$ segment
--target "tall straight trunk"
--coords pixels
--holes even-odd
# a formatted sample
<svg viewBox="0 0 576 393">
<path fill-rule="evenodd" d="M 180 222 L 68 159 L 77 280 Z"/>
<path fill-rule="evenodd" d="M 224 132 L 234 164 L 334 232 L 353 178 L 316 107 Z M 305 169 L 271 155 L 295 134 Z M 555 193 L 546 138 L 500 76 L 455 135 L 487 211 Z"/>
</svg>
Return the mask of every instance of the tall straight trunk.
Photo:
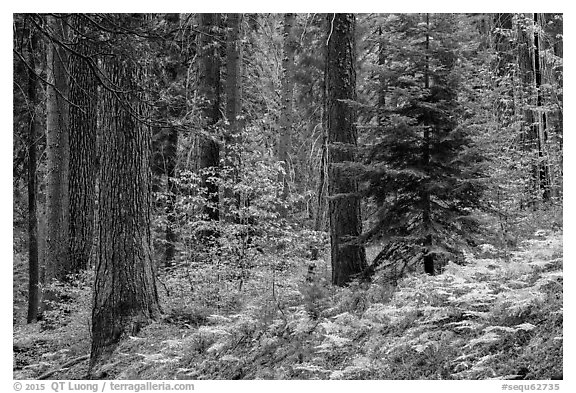
<svg viewBox="0 0 576 393">
<path fill-rule="evenodd" d="M 164 255 L 164 264 L 168 267 L 173 265 L 176 254 L 176 243 L 178 239 L 178 235 L 176 230 L 177 224 L 176 201 L 179 190 L 176 178 L 176 171 L 178 159 L 178 142 L 179 136 L 176 127 L 170 125 L 167 127 L 159 130 L 160 137 L 156 141 L 161 145 L 155 152 L 160 155 L 159 164 L 154 160 L 155 168 L 154 175 L 159 176 L 166 175 L 166 186 L 167 196 L 165 206 L 166 217 Z M 167 48 L 167 54 L 169 61 L 165 69 L 167 77 L 167 84 L 173 86 L 178 86 L 177 80 L 187 71 L 187 65 L 181 58 L 181 49 L 177 46 L 172 45 Z M 185 115 L 183 109 L 179 108 L 171 108 L 166 104 L 160 110 L 160 115 L 163 120 L 168 121 L 174 118 L 182 117 Z M 167 22 L 177 26 L 180 24 L 180 14 L 175 13 L 164 16 Z"/>
<path fill-rule="evenodd" d="M 210 221 L 215 221 L 219 220 L 219 195 L 218 182 L 214 180 L 218 175 L 219 157 L 219 145 L 216 141 L 214 127 L 221 117 L 220 112 L 220 58 L 218 46 L 215 41 L 220 27 L 220 14 L 206 14 L 200 14 L 200 30 L 198 46 L 200 55 L 199 66 L 199 78 L 198 93 L 202 100 L 201 105 L 206 128 L 204 134 L 200 136 L 200 146 L 199 169 L 205 172 L 202 176 L 202 185 L 207 191 L 207 202 L 204 209 L 204 213 Z"/>
<path fill-rule="evenodd" d="M 167 192 L 168 196 L 166 203 L 167 222 L 165 234 L 165 238 L 166 242 L 165 246 L 164 261 L 166 266 L 171 266 L 174 262 L 176 251 L 176 241 L 179 239 L 174 229 L 177 224 L 175 207 L 176 201 L 176 197 L 178 190 L 178 186 L 175 178 L 176 174 L 177 153 L 178 137 L 178 133 L 175 127 L 170 127 L 167 138 L 166 159 Z"/>
<path fill-rule="evenodd" d="M 110 354 L 125 334 L 134 335 L 144 326 L 160 314 L 152 254 L 151 230 L 151 171 L 150 165 L 151 151 L 151 129 L 139 119 L 147 118 L 143 101 L 141 70 L 123 55 L 107 56 L 103 61 L 102 68 L 113 84 L 123 91 L 119 97 L 107 90 L 102 91 L 102 137 L 97 230 L 98 234 L 95 250 L 96 274 L 92 315 L 91 369 Z"/>
<path fill-rule="evenodd" d="M 548 107 L 545 125 L 546 149 L 548 158 L 550 197 L 556 200 L 561 199 L 562 195 L 562 148 L 563 114 L 562 102 L 563 68 L 560 62 L 563 55 L 562 50 L 563 24 L 561 16 L 557 14 L 541 14 L 538 18 L 543 30 L 540 42 L 540 48 L 548 54 L 553 54 L 553 56 L 544 56 L 541 63 L 543 83 L 551 87 L 548 94 L 543 94 L 544 106 Z"/>
<path fill-rule="evenodd" d="M 70 57 L 70 90 L 69 99 L 75 105 L 70 105 L 68 114 L 69 122 L 69 137 L 70 153 L 69 176 L 69 253 L 71 273 L 76 273 L 89 268 L 89 260 L 93 242 L 94 225 L 96 161 L 96 130 L 97 124 L 96 79 L 86 59 L 76 55 Z M 86 33 L 88 29 L 82 17 L 73 15 L 71 22 L 78 34 L 73 39 L 75 50 L 84 56 L 89 57 L 93 56 L 95 51 L 91 43 L 80 33 Z"/>
<path fill-rule="evenodd" d="M 357 144 L 356 111 L 346 100 L 356 101 L 356 85 L 355 18 L 354 14 L 328 14 L 327 19 L 327 43 L 325 81 L 326 117 L 328 144 L 328 183 L 332 276 L 332 284 L 343 286 L 350 282 L 354 275 L 363 271 L 367 266 L 364 247 L 353 241 L 362 233 L 361 209 L 357 181 L 346 174 L 343 166 L 347 163 L 353 162 Z"/>
<path fill-rule="evenodd" d="M 520 14 L 520 17 L 526 19 L 518 25 L 519 40 L 518 47 L 518 67 L 520 75 L 521 93 L 521 101 L 523 117 L 523 147 L 529 157 L 530 167 L 528 168 L 529 186 L 529 204 L 532 208 L 536 208 L 537 203 L 541 198 L 541 192 L 542 188 L 540 178 L 541 167 L 540 163 L 540 159 L 542 147 L 540 143 L 538 114 L 533 109 L 537 104 L 535 59 L 534 42 L 534 38 L 531 27 L 523 24 L 533 24 L 532 17 L 528 18 L 525 14 Z"/>
<path fill-rule="evenodd" d="M 234 134 L 238 132 L 238 127 L 240 123 L 239 115 L 240 116 L 242 107 L 241 102 L 242 94 L 241 90 L 242 82 L 242 44 L 240 35 L 242 19 L 242 14 L 229 14 L 227 26 L 228 28 L 226 52 L 226 69 L 227 73 L 226 82 L 226 115 L 227 119 L 230 124 L 230 132 L 227 137 L 233 139 Z"/>
<path fill-rule="evenodd" d="M 327 139 L 325 131 L 323 129 L 321 152 L 321 158 L 319 172 L 319 179 L 317 187 L 316 202 L 316 212 L 314 216 L 314 225 L 313 229 L 317 232 L 325 230 L 326 222 L 326 210 L 327 176 L 327 149 Z M 319 256 L 319 250 L 317 245 L 313 244 L 311 247 L 311 260 L 317 260 Z"/>
<path fill-rule="evenodd" d="M 430 195 L 427 182 L 424 182 L 422 189 L 422 212 L 423 226 L 425 235 L 423 244 L 424 248 L 423 252 L 424 256 L 424 272 L 430 275 L 434 275 L 434 257 L 431 252 L 433 240 L 431 233 L 431 206 Z M 426 115 L 424 126 L 423 139 L 423 166 L 425 171 L 429 171 L 430 161 L 430 134 L 432 125 Z M 426 14 L 426 53 L 424 77 L 424 87 L 427 91 L 430 87 L 429 72 L 429 14 Z"/>
<path fill-rule="evenodd" d="M 30 38 L 28 54 L 28 61 L 31 68 L 28 72 L 28 84 L 27 89 L 29 104 L 30 105 L 28 122 L 29 126 L 28 135 L 28 235 L 29 241 L 28 245 L 29 265 L 28 305 L 27 318 L 27 323 L 32 323 L 36 321 L 38 316 L 39 298 L 39 289 L 38 285 L 39 277 L 38 244 L 37 199 L 37 180 L 36 167 L 37 163 L 36 150 L 37 150 L 36 141 L 40 133 L 40 122 L 37 107 L 39 103 L 38 96 L 38 80 L 33 70 L 35 70 L 35 54 L 38 49 L 38 37 L 36 32 L 32 32 Z"/>
<path fill-rule="evenodd" d="M 225 113 L 229 124 L 225 137 L 225 164 L 230 172 L 228 183 L 224 191 L 224 195 L 228 202 L 227 210 L 231 210 L 233 204 L 237 210 L 239 207 L 240 197 L 232 191 L 232 186 L 239 181 L 240 153 L 239 155 L 238 147 L 241 142 L 242 123 L 240 118 L 242 107 L 242 44 L 240 34 L 241 34 L 242 14 L 228 14 L 227 29 L 226 58 L 226 109 Z M 238 217 L 236 215 L 229 217 L 234 221 L 238 221 Z"/>
<path fill-rule="evenodd" d="M 540 52 L 540 36 L 539 29 L 541 28 L 538 13 L 534 13 L 534 75 L 536 94 L 536 114 L 538 131 L 537 132 L 538 158 L 538 167 L 539 185 L 543 201 L 546 202 L 550 200 L 550 176 L 548 164 L 548 157 L 546 153 L 547 136 L 546 117 L 546 113 L 543 109 L 542 86 L 542 78 Z"/>
<path fill-rule="evenodd" d="M 284 35 L 282 66 L 283 70 L 281 81 L 281 111 L 279 125 L 280 130 L 278 142 L 278 160 L 282 163 L 283 173 L 280 174 L 280 181 L 282 185 L 281 201 L 285 204 L 287 201 L 289 193 L 289 187 L 288 183 L 289 177 L 289 154 L 291 147 L 291 138 L 293 118 L 293 108 L 292 104 L 294 91 L 294 60 L 297 43 L 293 33 L 293 26 L 295 22 L 295 14 L 287 12 L 284 16 L 284 24 L 283 37 Z M 282 217 L 286 217 L 287 213 L 287 209 L 282 205 L 280 212 Z"/>
<path fill-rule="evenodd" d="M 48 84 L 46 90 L 46 197 L 45 213 L 46 237 L 44 256 L 45 278 L 47 283 L 55 279 L 63 281 L 72 270 L 68 252 L 69 240 L 69 185 L 68 181 L 69 173 L 69 141 L 68 118 L 68 105 L 66 100 L 68 93 L 68 80 L 66 74 L 67 52 L 54 42 L 47 42 L 47 78 Z M 61 40 L 67 40 L 67 25 L 60 17 L 48 16 L 48 26 L 54 36 Z M 46 292 L 46 300 L 53 297 Z"/>
</svg>

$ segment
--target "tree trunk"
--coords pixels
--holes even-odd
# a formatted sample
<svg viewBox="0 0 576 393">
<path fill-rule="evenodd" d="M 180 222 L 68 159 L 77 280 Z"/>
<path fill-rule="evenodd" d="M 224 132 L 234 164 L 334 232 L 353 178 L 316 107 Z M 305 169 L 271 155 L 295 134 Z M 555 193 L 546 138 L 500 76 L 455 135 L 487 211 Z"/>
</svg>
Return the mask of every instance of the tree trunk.
<svg viewBox="0 0 576 393">
<path fill-rule="evenodd" d="M 546 149 L 548 158 L 550 198 L 560 202 L 562 198 L 562 144 L 563 122 L 563 96 L 562 92 L 563 80 L 563 68 L 561 63 L 563 54 L 562 48 L 563 44 L 563 23 L 561 14 L 541 14 L 539 20 L 543 30 L 540 41 L 542 50 L 551 55 L 542 57 L 542 66 L 543 84 L 551 87 L 544 96 L 544 106 L 548 108 L 546 112 Z"/>
<path fill-rule="evenodd" d="M 289 155 L 291 147 L 291 139 L 293 116 L 293 105 L 292 105 L 294 90 L 294 60 L 297 43 L 292 32 L 295 21 L 295 14 L 287 12 L 284 16 L 284 26 L 283 37 L 284 35 L 282 66 L 283 72 L 281 79 L 281 112 L 279 122 L 279 126 L 280 130 L 278 144 L 278 160 L 282 163 L 283 173 L 280 174 L 279 180 L 282 184 L 281 200 L 282 204 L 280 211 L 281 217 L 286 218 L 287 212 L 286 205 L 289 193 L 289 187 L 288 183 L 289 177 Z"/>
<path fill-rule="evenodd" d="M 428 190 L 428 182 L 424 182 L 422 186 L 422 211 L 424 234 L 425 234 L 423 246 L 424 264 L 424 272 L 430 275 L 434 275 L 434 256 L 431 252 L 433 241 L 431 231 L 432 230 L 430 194 Z M 432 125 L 430 120 L 426 114 L 424 121 L 423 144 L 423 169 L 428 172 L 430 165 L 430 150 L 431 138 L 430 134 Z M 426 52 L 424 82 L 424 87 L 426 91 L 430 88 L 429 67 L 429 14 L 426 14 Z"/>
<path fill-rule="evenodd" d="M 327 140 L 325 130 L 323 130 L 321 152 L 322 150 L 319 172 L 319 177 L 316 196 L 317 199 L 316 204 L 316 212 L 314 218 L 314 228 L 313 226 L 314 232 L 325 231 L 326 225 L 326 211 L 327 173 Z M 317 260 L 319 256 L 319 251 L 317 243 L 311 246 L 311 260 Z"/>
<path fill-rule="evenodd" d="M 523 19 L 519 21 L 518 28 L 519 32 L 518 53 L 518 65 L 520 76 L 522 100 L 521 101 L 523 116 L 524 139 L 523 146 L 528 155 L 530 164 L 529 173 L 529 204 L 534 210 L 541 199 L 541 193 L 542 187 L 540 179 L 541 168 L 540 161 L 542 154 L 542 147 L 540 143 L 538 114 L 533 109 L 537 104 L 535 59 L 534 42 L 534 36 L 532 32 L 533 22 L 531 16 L 529 19 L 524 13 L 518 16 Z"/>
<path fill-rule="evenodd" d="M 539 186 L 542 196 L 542 200 L 547 203 L 550 199 L 550 178 L 548 162 L 548 157 L 546 153 L 547 138 L 546 117 L 546 113 L 543 108 L 542 87 L 542 78 L 540 52 L 540 37 L 539 29 L 541 28 L 538 13 L 534 13 L 534 65 L 536 96 L 536 111 L 537 125 L 538 165 Z"/>
<path fill-rule="evenodd" d="M 226 66 L 227 73 L 226 84 L 226 94 L 227 98 L 226 105 L 226 115 L 227 119 L 230 124 L 230 129 L 229 138 L 233 139 L 233 134 L 239 131 L 237 128 L 240 124 L 240 119 L 237 117 L 240 116 L 242 107 L 241 102 L 242 70 L 242 45 L 240 37 L 242 18 L 242 14 L 228 14 L 228 28 L 226 58 L 227 61 Z"/>
<path fill-rule="evenodd" d="M 362 232 L 361 212 L 357 181 L 346 174 L 343 165 L 354 160 L 354 152 L 357 146 L 356 111 L 346 100 L 356 100 L 356 80 L 355 65 L 356 61 L 355 42 L 355 16 L 351 14 L 328 14 L 326 69 L 325 79 L 326 99 L 326 115 L 328 143 L 329 148 L 328 155 L 328 184 L 332 274 L 332 284 L 343 286 L 350 282 L 354 275 L 362 272 L 367 265 L 364 247 L 353 242 Z"/>
<path fill-rule="evenodd" d="M 37 107 L 39 103 L 37 91 L 38 89 L 38 80 L 33 70 L 35 70 L 35 54 L 38 49 L 38 38 L 37 33 L 33 32 L 30 38 L 28 56 L 28 61 L 32 70 L 28 70 L 28 82 L 29 118 L 28 122 L 29 126 L 28 141 L 28 232 L 29 242 L 28 246 L 29 256 L 29 271 L 28 302 L 27 323 L 31 323 L 36 322 L 38 316 L 39 296 L 39 290 L 38 283 L 39 277 L 38 242 L 37 201 L 36 148 L 36 140 L 39 136 L 40 132 L 40 122 Z"/>
<path fill-rule="evenodd" d="M 238 147 L 241 142 L 242 122 L 240 118 L 242 106 L 242 43 L 240 38 L 242 19 L 242 14 L 228 14 L 228 26 L 226 53 L 226 116 L 228 123 L 228 127 L 225 138 L 225 164 L 229 172 L 228 183 L 224 191 L 224 195 L 227 201 L 226 211 L 235 210 L 239 209 L 240 197 L 232 191 L 233 185 L 238 183 L 239 179 L 240 156 Z M 226 213 L 232 221 L 237 222 L 239 217 Z M 235 206 L 234 210 L 231 206 Z"/>
<path fill-rule="evenodd" d="M 172 124 L 156 130 L 154 138 L 153 151 L 155 155 L 153 159 L 153 175 L 158 178 L 166 175 L 166 201 L 164 206 L 166 215 L 164 254 L 164 263 L 166 267 L 172 266 L 176 255 L 176 244 L 178 240 L 176 202 L 179 189 L 176 177 L 176 173 L 178 158 L 178 130 Z M 168 45 L 164 54 L 168 60 L 163 71 L 166 76 L 166 86 L 169 96 L 177 95 L 185 96 L 186 92 L 180 87 L 178 81 L 187 73 L 187 63 L 182 57 L 181 49 L 178 44 Z M 181 106 L 171 106 L 164 102 L 159 111 L 159 115 L 162 120 L 169 123 L 174 119 L 184 117 L 186 108 Z M 166 14 L 165 21 L 172 26 L 180 26 L 180 14 Z"/>
<path fill-rule="evenodd" d="M 166 245 L 165 246 L 164 260 L 165 266 L 171 266 L 174 262 L 176 250 L 176 244 L 178 237 L 174 229 L 177 224 L 175 206 L 178 187 L 175 180 L 176 172 L 177 155 L 178 133 L 175 127 L 170 127 L 167 139 L 166 164 L 167 188 L 168 197 L 166 204 L 167 222 L 165 236 Z"/>
<path fill-rule="evenodd" d="M 70 211 L 69 252 L 71 273 L 77 273 L 88 268 L 90 255 L 93 243 L 94 225 L 96 158 L 96 131 L 97 123 L 96 80 L 91 68 L 86 59 L 76 56 L 71 56 L 69 70 L 71 76 L 70 81 L 70 100 L 74 105 L 69 106 L 69 134 L 70 153 L 69 176 L 69 207 Z M 74 15 L 70 20 L 78 33 L 74 39 L 75 50 L 84 56 L 89 57 L 94 55 L 94 49 L 90 43 L 81 33 L 88 33 L 87 27 L 83 24 L 84 18 Z"/>
<path fill-rule="evenodd" d="M 220 26 L 220 14 L 200 14 L 200 30 L 198 48 L 200 54 L 199 69 L 199 82 L 198 91 L 202 101 L 201 105 L 205 123 L 205 133 L 200 136 L 200 146 L 199 169 L 204 172 L 202 176 L 202 186 L 207 190 L 207 198 L 204 213 L 210 221 L 219 221 L 219 197 L 218 182 L 214 179 L 218 176 L 219 156 L 219 145 L 216 141 L 216 137 L 214 127 L 221 117 L 220 112 L 220 55 L 214 36 L 218 34 L 218 30 Z"/>
<path fill-rule="evenodd" d="M 46 204 L 45 211 L 46 233 L 46 240 L 44 256 L 45 260 L 45 279 L 48 284 L 55 279 L 63 282 L 72 270 L 68 252 L 69 240 L 69 151 L 68 106 L 66 99 L 68 92 L 68 81 L 66 75 L 67 52 L 54 42 L 47 42 L 47 78 L 48 84 L 46 92 L 46 172 Z M 67 40 L 67 25 L 60 17 L 48 16 L 48 25 L 55 37 L 61 40 Z M 45 300 L 53 300 L 53 295 L 46 293 Z"/>
<path fill-rule="evenodd" d="M 118 97 L 105 89 L 102 95 L 102 137 L 97 230 L 99 234 L 95 251 L 96 273 L 92 319 L 91 370 L 102 359 L 111 353 L 125 334 L 135 334 L 144 326 L 160 314 L 152 255 L 151 230 L 151 214 L 150 129 L 138 119 L 146 117 L 141 90 L 142 79 L 138 67 L 122 56 L 104 58 L 102 66 L 112 83 L 124 92 Z"/>
</svg>

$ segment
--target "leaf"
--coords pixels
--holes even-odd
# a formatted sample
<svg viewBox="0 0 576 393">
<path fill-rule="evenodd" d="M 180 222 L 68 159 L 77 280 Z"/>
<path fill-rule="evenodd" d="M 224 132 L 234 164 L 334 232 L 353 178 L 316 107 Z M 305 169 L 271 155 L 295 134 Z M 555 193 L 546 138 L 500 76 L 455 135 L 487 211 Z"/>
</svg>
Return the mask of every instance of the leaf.
<svg viewBox="0 0 576 393">
<path fill-rule="evenodd" d="M 514 327 L 518 330 L 524 330 L 528 331 L 533 330 L 536 326 L 530 323 L 523 323 L 518 325 L 517 325 Z"/>
<path fill-rule="evenodd" d="M 484 329 L 485 332 L 491 332 L 495 330 L 499 330 L 510 333 L 513 333 L 517 331 L 516 329 L 505 326 L 489 326 Z"/>
<path fill-rule="evenodd" d="M 469 348 L 474 346 L 478 344 L 486 344 L 493 343 L 499 341 L 501 337 L 497 334 L 493 332 L 489 332 L 475 339 L 470 340 L 470 341 L 465 347 Z"/>
</svg>

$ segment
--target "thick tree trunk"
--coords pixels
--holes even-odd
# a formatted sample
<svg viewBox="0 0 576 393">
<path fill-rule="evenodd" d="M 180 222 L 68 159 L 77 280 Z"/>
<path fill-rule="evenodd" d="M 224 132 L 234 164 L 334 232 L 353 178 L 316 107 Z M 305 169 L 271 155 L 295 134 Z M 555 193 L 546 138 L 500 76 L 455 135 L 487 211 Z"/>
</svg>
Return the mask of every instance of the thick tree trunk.
<svg viewBox="0 0 576 393">
<path fill-rule="evenodd" d="M 28 73 L 28 98 L 30 107 L 29 110 L 28 153 L 28 232 L 29 242 L 28 246 L 29 262 L 28 308 L 27 315 L 27 323 L 32 323 L 36 321 L 38 316 L 39 298 L 39 289 L 38 285 L 39 277 L 38 244 L 37 199 L 36 148 L 37 150 L 36 141 L 40 134 L 40 122 L 37 107 L 39 103 L 37 91 L 38 89 L 38 79 L 33 71 L 35 68 L 35 54 L 38 48 L 38 38 L 37 33 L 31 33 L 28 55 L 28 61 L 31 67 Z"/>
<path fill-rule="evenodd" d="M 103 68 L 113 83 L 126 93 L 120 95 L 121 103 L 112 92 L 105 90 L 102 95 L 102 137 L 99 194 L 98 240 L 95 248 L 96 273 L 92 319 L 91 369 L 112 351 L 125 334 L 136 334 L 140 329 L 160 314 L 153 262 L 150 226 L 151 214 L 150 129 L 138 119 L 145 117 L 141 87 L 142 80 L 137 66 L 119 56 L 104 58 Z"/>
<path fill-rule="evenodd" d="M 357 146 L 356 111 L 346 100 L 356 100 L 356 80 L 355 65 L 356 61 L 355 44 L 355 16 L 351 14 L 328 14 L 325 86 L 326 92 L 326 116 L 328 143 L 329 148 L 328 155 L 328 183 L 332 276 L 332 284 L 343 286 L 350 282 L 354 275 L 363 271 L 367 267 L 364 247 L 353 242 L 362 232 L 361 212 L 357 181 L 346 175 L 342 165 L 354 161 L 354 152 Z"/>
<path fill-rule="evenodd" d="M 46 238 L 44 256 L 45 272 L 45 279 L 48 284 L 54 279 L 63 281 L 72 270 L 68 252 L 69 240 L 69 151 L 68 106 L 66 99 L 68 94 L 68 81 L 66 76 L 67 52 L 54 42 L 47 42 L 47 80 L 49 84 L 46 89 L 46 178 L 46 204 L 45 208 Z M 60 17 L 48 16 L 48 25 L 53 35 L 61 40 L 67 40 L 67 26 Z M 46 301 L 54 296 L 46 292 Z"/>
<path fill-rule="evenodd" d="M 94 225 L 96 161 L 96 133 L 97 121 L 96 80 L 91 68 L 86 59 L 76 56 L 71 56 L 69 65 L 70 81 L 70 100 L 74 105 L 69 106 L 69 134 L 70 153 L 69 176 L 69 207 L 70 211 L 69 252 L 71 273 L 76 273 L 88 268 L 91 249 L 93 244 Z M 93 56 L 94 50 L 88 40 L 79 34 L 88 32 L 82 18 L 78 16 L 73 16 L 70 20 L 78 33 L 74 39 L 74 46 L 76 51 L 87 57 Z"/>
<path fill-rule="evenodd" d="M 202 101 L 201 105 L 205 123 L 205 134 L 200 136 L 200 153 L 198 165 L 200 170 L 205 172 L 202 176 L 202 185 L 207 191 L 207 202 L 203 212 L 210 221 L 219 221 L 219 195 L 218 182 L 214 179 L 218 177 L 219 155 L 219 145 L 216 141 L 216 136 L 213 128 L 220 119 L 220 57 L 218 47 L 215 43 L 214 36 L 219 34 L 220 22 L 220 14 L 200 14 L 200 30 L 198 46 L 200 55 L 199 68 L 199 80 L 198 91 Z"/>
<path fill-rule="evenodd" d="M 295 14 L 287 12 L 284 16 L 284 26 L 283 37 L 284 35 L 282 66 L 283 72 L 281 79 L 281 113 L 279 121 L 278 160 L 282 162 L 283 173 L 280 174 L 279 180 L 282 184 L 281 200 L 282 204 L 286 204 L 289 194 L 289 155 L 291 148 L 291 139 L 293 116 L 293 105 L 292 105 L 294 90 L 294 59 L 297 42 L 292 31 L 295 20 Z M 287 214 L 287 209 L 282 205 L 280 211 L 281 216 L 285 218 Z"/>
</svg>

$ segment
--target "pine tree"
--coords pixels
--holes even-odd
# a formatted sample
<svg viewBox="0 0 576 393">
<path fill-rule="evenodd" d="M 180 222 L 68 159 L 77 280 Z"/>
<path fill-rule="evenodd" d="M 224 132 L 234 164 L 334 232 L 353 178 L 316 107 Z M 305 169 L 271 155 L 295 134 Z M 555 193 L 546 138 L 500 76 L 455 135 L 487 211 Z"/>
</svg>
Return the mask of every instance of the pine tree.
<svg viewBox="0 0 576 393">
<path fill-rule="evenodd" d="M 454 15 L 391 15 L 384 26 L 384 33 L 387 37 L 385 79 L 386 98 L 379 97 L 380 102 L 385 101 L 384 118 L 380 118 L 374 137 L 375 141 L 369 148 L 366 164 L 367 193 L 378 206 L 377 222 L 362 237 L 367 240 L 383 240 L 389 244 L 405 243 L 423 264 L 426 273 L 435 274 L 439 257 L 449 257 L 459 253 L 459 248 L 475 225 L 472 214 L 479 205 L 482 188 L 478 179 L 481 174 L 479 165 L 481 161 L 468 131 L 459 125 L 458 87 L 456 24 Z"/>
<path fill-rule="evenodd" d="M 356 80 L 355 63 L 356 59 L 355 30 L 355 14 L 328 14 L 325 90 L 326 125 L 329 149 L 328 154 L 328 185 L 332 274 L 332 283 L 341 286 L 350 282 L 355 274 L 362 272 L 366 266 L 365 248 L 355 242 L 362 230 L 361 211 L 357 180 L 347 175 L 343 167 L 355 160 L 355 149 L 357 144 L 356 111 L 350 103 L 356 99 Z"/>
<path fill-rule="evenodd" d="M 142 88 L 144 79 L 144 67 L 136 59 L 142 59 L 147 47 L 132 35 L 124 39 L 117 38 L 114 42 L 113 52 L 102 60 L 102 70 L 112 85 L 102 92 L 102 143 L 99 148 L 101 157 L 99 191 L 98 234 L 95 250 L 96 271 L 92 317 L 91 369 L 110 354 L 125 334 L 136 334 L 140 329 L 160 314 L 152 254 L 151 229 L 151 149 L 151 137 L 145 100 L 145 92 Z M 115 17 L 114 23 L 120 23 L 127 28 L 134 29 L 141 27 L 143 18 L 136 16 Z M 133 52 L 138 53 L 140 57 L 133 56 Z"/>
<path fill-rule="evenodd" d="M 157 57 L 155 67 L 154 78 L 157 82 L 160 89 L 157 93 L 157 110 L 155 114 L 158 126 L 153 128 L 152 143 L 152 154 L 153 192 L 162 192 L 164 198 L 158 198 L 165 203 L 159 202 L 166 218 L 162 246 L 164 253 L 164 265 L 171 266 L 174 262 L 177 250 L 176 245 L 179 237 L 177 225 L 178 217 L 176 206 L 179 189 L 176 177 L 177 173 L 179 131 L 176 125 L 185 115 L 187 107 L 185 87 L 182 80 L 188 69 L 187 55 L 188 49 L 183 43 L 181 37 L 187 34 L 180 27 L 181 21 L 180 14 L 163 14 L 163 33 L 167 39 L 159 42 L 153 47 L 162 55 Z M 161 181 L 164 176 L 166 178 L 165 182 Z"/>
<path fill-rule="evenodd" d="M 199 83 L 198 88 L 199 94 L 203 100 L 201 106 L 205 123 L 205 133 L 200 138 L 199 168 L 203 171 L 202 178 L 202 186 L 207 190 L 207 202 L 204 208 L 204 213 L 210 221 L 219 221 L 219 189 L 217 180 L 219 163 L 220 148 L 216 138 L 214 127 L 221 118 L 220 106 L 221 98 L 220 71 L 221 61 L 220 62 L 219 33 L 221 21 L 221 14 L 215 14 L 200 14 L 199 19 L 201 32 L 198 36 L 198 49 L 199 53 L 198 72 Z"/>
<path fill-rule="evenodd" d="M 46 238 L 44 260 L 46 272 L 44 277 L 49 284 L 52 280 L 65 281 L 68 274 L 72 273 L 69 255 L 69 160 L 68 97 L 68 79 L 66 71 L 68 59 L 68 52 L 57 42 L 68 40 L 68 25 L 63 16 L 57 15 L 47 17 L 48 30 L 52 35 L 47 45 L 47 80 L 48 84 L 46 88 L 46 155 L 47 159 L 46 178 L 46 197 L 45 212 Z M 48 290 L 44 300 L 54 300 L 54 296 Z"/>
<path fill-rule="evenodd" d="M 77 273 L 88 269 L 93 239 L 95 199 L 96 156 L 97 100 L 96 102 L 97 82 L 92 68 L 97 61 L 91 60 L 96 51 L 93 34 L 89 31 L 89 26 L 85 18 L 81 15 L 74 15 L 69 19 L 74 31 L 71 35 L 74 49 L 78 54 L 70 56 L 69 67 L 70 76 L 69 93 L 71 104 L 68 108 L 70 157 L 69 171 L 69 253 L 71 273 Z"/>
<path fill-rule="evenodd" d="M 29 245 L 28 243 L 29 269 L 28 302 L 27 323 L 36 322 L 38 316 L 39 298 L 39 273 L 37 203 L 38 186 L 36 169 L 37 161 L 37 139 L 40 133 L 41 128 L 38 110 L 39 102 L 38 92 L 39 88 L 39 80 L 35 73 L 36 64 L 35 55 L 39 46 L 38 32 L 33 30 L 29 32 L 28 45 L 28 56 L 30 67 L 27 80 L 28 84 L 27 89 L 27 97 L 30 102 L 28 125 L 28 226 Z"/>
</svg>

